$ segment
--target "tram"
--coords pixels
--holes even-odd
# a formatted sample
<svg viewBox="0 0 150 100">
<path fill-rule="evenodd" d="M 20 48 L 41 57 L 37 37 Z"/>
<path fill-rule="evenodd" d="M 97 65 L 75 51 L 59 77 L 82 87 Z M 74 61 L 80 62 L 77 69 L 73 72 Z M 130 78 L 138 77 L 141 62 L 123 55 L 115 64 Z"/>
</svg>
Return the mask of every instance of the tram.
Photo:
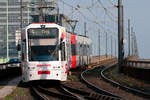
<svg viewBox="0 0 150 100">
<path fill-rule="evenodd" d="M 68 70 L 78 68 L 83 65 L 87 65 L 91 63 L 92 51 L 92 40 L 87 37 L 79 35 L 74 34 L 66 31 L 65 27 L 63 27 L 57 24 L 53 23 L 32 23 L 24 28 L 22 31 L 21 36 L 21 60 L 22 78 L 23 82 L 26 82 L 38 80 L 54 80 L 65 81 L 67 80 L 67 76 Z"/>
</svg>

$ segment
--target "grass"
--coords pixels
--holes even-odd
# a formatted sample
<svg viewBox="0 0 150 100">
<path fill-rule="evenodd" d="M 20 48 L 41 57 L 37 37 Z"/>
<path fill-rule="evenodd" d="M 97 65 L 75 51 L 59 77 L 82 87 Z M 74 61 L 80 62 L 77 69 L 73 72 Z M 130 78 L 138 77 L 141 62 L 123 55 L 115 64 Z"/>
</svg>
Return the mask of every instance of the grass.
<svg viewBox="0 0 150 100">
<path fill-rule="evenodd" d="M 74 75 L 70 76 L 68 74 L 68 78 L 67 76 L 68 80 L 73 81 L 77 81 L 76 76 L 72 76 Z"/>
<path fill-rule="evenodd" d="M 15 100 L 15 98 L 19 97 L 17 96 L 22 97 L 26 97 L 27 96 L 23 88 L 19 87 L 17 87 L 11 94 L 7 96 L 3 99 L 1 100 Z"/>
<path fill-rule="evenodd" d="M 104 74 L 111 79 L 116 81 L 122 84 L 130 86 L 135 86 L 136 83 L 129 81 L 125 79 L 122 79 L 114 75 L 112 71 L 114 69 L 109 70 L 109 71 Z"/>
</svg>

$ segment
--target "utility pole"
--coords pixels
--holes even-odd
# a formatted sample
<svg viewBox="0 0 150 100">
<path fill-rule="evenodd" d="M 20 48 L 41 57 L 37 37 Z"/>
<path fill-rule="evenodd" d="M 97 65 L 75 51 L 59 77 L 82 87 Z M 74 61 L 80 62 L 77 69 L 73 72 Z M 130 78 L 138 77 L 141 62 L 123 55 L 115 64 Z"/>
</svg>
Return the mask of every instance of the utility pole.
<svg viewBox="0 0 150 100">
<path fill-rule="evenodd" d="M 29 1 L 27 6 L 28 8 L 27 7 L 28 11 L 28 26 L 30 22 L 30 18 L 29 20 L 30 17 L 29 14 L 30 13 L 29 9 L 30 11 L 29 6 Z"/>
<path fill-rule="evenodd" d="M 115 38 L 115 55 L 117 58 L 117 45 L 116 47 L 117 43 Z"/>
<path fill-rule="evenodd" d="M 130 56 L 130 19 L 128 19 L 128 56 Z"/>
<path fill-rule="evenodd" d="M 40 0 L 39 7 L 40 5 L 39 10 L 39 22 L 43 22 L 43 14 L 42 7 L 43 7 L 42 3 L 43 5 L 42 0 Z"/>
<path fill-rule="evenodd" d="M 57 12 L 58 18 L 58 25 L 60 23 L 60 19 L 59 8 L 57 8 Z"/>
<path fill-rule="evenodd" d="M 138 49 L 136 36 L 135 34 L 135 49 L 136 47 L 135 53 L 138 58 Z"/>
<path fill-rule="evenodd" d="M 112 35 L 111 38 L 111 58 L 113 55 L 113 44 Z"/>
<path fill-rule="evenodd" d="M 123 70 L 123 66 L 121 65 L 123 65 L 124 51 L 123 37 L 123 7 L 122 0 L 118 0 L 118 58 L 119 64 L 118 62 L 119 66 L 119 72 L 121 72 L 122 74 Z"/>
<path fill-rule="evenodd" d="M 107 56 L 107 31 L 106 33 L 106 58 Z"/>
<path fill-rule="evenodd" d="M 136 56 L 136 36 L 134 31 L 134 56 Z"/>
<path fill-rule="evenodd" d="M 74 34 L 75 30 L 78 20 L 67 20 L 67 21 L 70 25 L 72 29 L 72 34 Z M 74 23 L 74 25 L 71 24 Z"/>
<path fill-rule="evenodd" d="M 23 7 L 22 0 L 20 0 L 20 27 L 22 33 L 23 23 Z"/>
<path fill-rule="evenodd" d="M 135 36 L 135 41 L 134 39 L 135 43 L 135 56 L 139 57 L 138 56 L 138 52 L 137 43 L 136 34 Z"/>
<path fill-rule="evenodd" d="M 100 28 L 98 31 L 98 41 L 99 53 L 99 63 L 100 61 Z"/>
<path fill-rule="evenodd" d="M 7 15 L 6 13 L 7 19 L 7 31 L 6 29 L 7 37 L 6 41 L 7 45 L 6 47 L 7 49 L 7 56 L 6 56 L 8 61 L 9 57 L 9 46 L 8 41 L 9 43 L 8 38 L 8 0 L 6 0 L 7 5 L 6 3 L 7 6 L 6 11 Z"/>
<path fill-rule="evenodd" d="M 20 37 L 22 33 L 23 23 L 23 2 L 24 1 L 20 0 Z M 20 50 L 18 53 L 18 58 L 20 54 Z M 19 44 L 19 41 L 18 42 Z"/>
<path fill-rule="evenodd" d="M 38 6 L 39 12 L 39 22 L 46 22 L 46 15 L 48 15 L 48 12 L 51 11 L 55 10 L 56 11 L 57 10 L 57 14 L 58 13 L 59 13 L 58 9 L 55 8 L 57 7 L 49 6 L 47 6 L 48 4 L 47 5 L 45 0 L 39 0 L 39 8 Z M 53 0 L 51 3 L 51 5 L 57 5 L 57 1 L 55 0 Z M 56 22 L 56 15 L 55 17 L 55 21 L 53 22 Z"/>
<path fill-rule="evenodd" d="M 87 33 L 86 26 L 86 22 L 84 22 L 84 34 L 86 37 L 86 31 Z"/>
<path fill-rule="evenodd" d="M 132 38 L 131 42 L 132 41 L 131 47 L 132 53 L 131 54 L 133 57 L 134 53 L 134 34 L 133 27 L 131 27 L 131 40 Z"/>
</svg>

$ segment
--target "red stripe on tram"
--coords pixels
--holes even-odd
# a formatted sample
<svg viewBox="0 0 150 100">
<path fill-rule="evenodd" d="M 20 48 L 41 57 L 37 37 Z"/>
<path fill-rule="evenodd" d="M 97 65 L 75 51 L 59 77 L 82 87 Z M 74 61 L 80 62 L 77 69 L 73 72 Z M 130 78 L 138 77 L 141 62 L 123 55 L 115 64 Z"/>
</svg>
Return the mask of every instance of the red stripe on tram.
<svg viewBox="0 0 150 100">
<path fill-rule="evenodd" d="M 50 71 L 38 71 L 38 73 L 39 75 L 44 74 L 50 74 Z"/>
<path fill-rule="evenodd" d="M 52 65 L 50 64 L 38 64 L 37 67 L 50 67 Z"/>
<path fill-rule="evenodd" d="M 71 65 L 73 69 L 76 68 L 76 56 L 72 56 L 72 64 Z"/>
</svg>

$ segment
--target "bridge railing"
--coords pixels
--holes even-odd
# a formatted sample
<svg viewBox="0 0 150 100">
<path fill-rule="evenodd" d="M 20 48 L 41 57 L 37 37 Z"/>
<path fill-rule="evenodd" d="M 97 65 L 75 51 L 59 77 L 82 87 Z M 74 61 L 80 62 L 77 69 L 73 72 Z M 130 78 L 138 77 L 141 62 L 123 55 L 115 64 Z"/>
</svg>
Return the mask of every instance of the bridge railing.
<svg viewBox="0 0 150 100">
<path fill-rule="evenodd" d="M 129 67 L 134 67 L 139 68 L 150 69 L 150 61 L 142 60 L 125 60 L 124 62 L 124 66 Z"/>
<path fill-rule="evenodd" d="M 128 75 L 136 78 L 139 79 L 150 82 L 150 77 L 149 79 L 150 73 L 150 61 L 148 60 L 140 60 L 136 59 L 138 60 L 125 60 L 123 65 L 124 67 L 123 68 L 123 72 Z"/>
</svg>

